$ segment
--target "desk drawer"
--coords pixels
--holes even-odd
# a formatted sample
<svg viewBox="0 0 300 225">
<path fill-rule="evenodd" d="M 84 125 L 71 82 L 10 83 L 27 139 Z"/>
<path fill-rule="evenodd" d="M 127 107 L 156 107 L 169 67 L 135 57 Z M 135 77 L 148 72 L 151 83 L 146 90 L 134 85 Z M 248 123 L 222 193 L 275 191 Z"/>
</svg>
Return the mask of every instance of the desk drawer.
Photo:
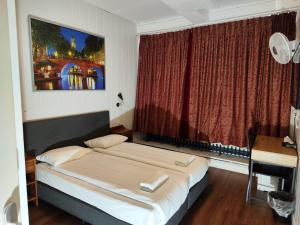
<svg viewBox="0 0 300 225">
<path fill-rule="evenodd" d="M 31 161 L 26 161 L 26 173 L 36 172 L 35 171 L 35 160 L 29 160 Z"/>
</svg>

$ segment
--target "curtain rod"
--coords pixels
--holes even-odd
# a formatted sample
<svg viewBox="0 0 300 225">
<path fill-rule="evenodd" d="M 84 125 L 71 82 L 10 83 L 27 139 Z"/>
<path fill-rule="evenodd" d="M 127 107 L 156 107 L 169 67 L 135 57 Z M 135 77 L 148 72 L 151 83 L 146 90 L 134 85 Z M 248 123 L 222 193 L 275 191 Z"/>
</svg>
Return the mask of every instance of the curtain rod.
<svg viewBox="0 0 300 225">
<path fill-rule="evenodd" d="M 234 17 L 232 18 L 217 20 L 205 23 L 200 24 L 188 25 L 173 28 L 169 28 L 146 32 L 137 33 L 136 36 L 147 35 L 152 35 L 164 33 L 180 31 L 187 29 L 204 26 L 217 24 L 229 22 L 233 22 L 248 19 L 252 19 L 261 17 L 265 17 L 269 16 L 278 15 L 284 13 L 297 12 L 295 11 L 300 10 L 300 7 L 296 7 L 286 10 L 275 10 L 271 12 L 259 13 L 250 15 Z"/>
</svg>

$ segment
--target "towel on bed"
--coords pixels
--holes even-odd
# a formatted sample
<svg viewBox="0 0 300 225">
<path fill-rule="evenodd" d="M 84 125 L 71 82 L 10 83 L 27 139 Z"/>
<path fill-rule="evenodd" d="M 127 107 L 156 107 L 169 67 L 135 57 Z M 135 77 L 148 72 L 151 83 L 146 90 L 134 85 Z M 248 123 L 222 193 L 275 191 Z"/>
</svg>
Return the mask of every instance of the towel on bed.
<svg viewBox="0 0 300 225">
<path fill-rule="evenodd" d="M 169 176 L 160 171 L 157 171 L 151 176 L 146 179 L 142 182 L 140 184 L 140 189 L 147 192 L 153 192 L 161 186 L 168 180 Z"/>
<path fill-rule="evenodd" d="M 175 161 L 175 165 L 179 166 L 186 167 L 190 164 L 195 160 L 195 156 L 188 156 L 180 159 L 178 159 Z"/>
</svg>

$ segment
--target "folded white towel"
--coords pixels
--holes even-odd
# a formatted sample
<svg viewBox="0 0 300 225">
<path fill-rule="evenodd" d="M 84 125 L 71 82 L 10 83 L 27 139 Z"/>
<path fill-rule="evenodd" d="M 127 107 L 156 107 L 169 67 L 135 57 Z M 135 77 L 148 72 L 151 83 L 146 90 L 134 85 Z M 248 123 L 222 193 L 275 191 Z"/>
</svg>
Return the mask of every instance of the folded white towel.
<svg viewBox="0 0 300 225">
<path fill-rule="evenodd" d="M 175 165 L 179 166 L 186 167 L 190 164 L 195 160 L 195 156 L 187 156 L 187 157 L 180 159 L 179 159 L 175 161 Z"/>
<path fill-rule="evenodd" d="M 140 184 L 140 189 L 144 191 L 151 192 L 153 192 L 161 186 L 168 180 L 169 176 L 160 171 L 157 171 L 151 176 L 146 179 L 142 182 Z"/>
</svg>

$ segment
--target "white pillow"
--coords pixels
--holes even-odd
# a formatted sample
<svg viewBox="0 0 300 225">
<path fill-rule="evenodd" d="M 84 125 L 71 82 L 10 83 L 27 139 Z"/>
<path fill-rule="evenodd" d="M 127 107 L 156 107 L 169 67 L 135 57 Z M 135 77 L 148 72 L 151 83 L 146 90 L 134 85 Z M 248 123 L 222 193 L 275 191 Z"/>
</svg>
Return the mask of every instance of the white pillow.
<svg viewBox="0 0 300 225">
<path fill-rule="evenodd" d="M 45 162 L 51 165 L 56 166 L 57 166 L 63 163 L 77 159 L 82 157 L 87 154 L 91 152 L 91 150 L 83 147 L 77 146 L 66 146 L 68 147 L 64 147 L 51 150 L 46 152 L 42 154 L 37 156 L 36 159 L 39 161 Z"/>
<path fill-rule="evenodd" d="M 121 135 L 115 134 L 111 134 L 109 135 L 108 135 L 89 140 L 85 142 L 84 143 L 88 146 L 92 148 L 108 148 L 115 145 L 119 144 L 126 141 L 128 138 L 128 137 Z"/>
</svg>

